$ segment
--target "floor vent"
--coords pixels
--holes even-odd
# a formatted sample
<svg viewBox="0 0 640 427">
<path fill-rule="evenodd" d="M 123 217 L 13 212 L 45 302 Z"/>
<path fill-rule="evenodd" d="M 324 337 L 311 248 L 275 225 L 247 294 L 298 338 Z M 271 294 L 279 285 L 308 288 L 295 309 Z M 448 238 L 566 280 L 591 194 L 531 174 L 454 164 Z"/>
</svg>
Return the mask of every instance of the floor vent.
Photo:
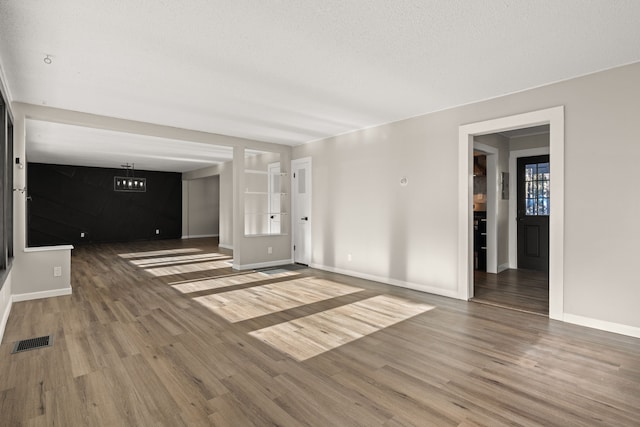
<svg viewBox="0 0 640 427">
<path fill-rule="evenodd" d="M 11 354 L 30 350 L 46 347 L 49 347 L 53 345 L 53 336 L 51 335 L 44 336 L 35 338 L 27 339 L 16 342 Z"/>
</svg>

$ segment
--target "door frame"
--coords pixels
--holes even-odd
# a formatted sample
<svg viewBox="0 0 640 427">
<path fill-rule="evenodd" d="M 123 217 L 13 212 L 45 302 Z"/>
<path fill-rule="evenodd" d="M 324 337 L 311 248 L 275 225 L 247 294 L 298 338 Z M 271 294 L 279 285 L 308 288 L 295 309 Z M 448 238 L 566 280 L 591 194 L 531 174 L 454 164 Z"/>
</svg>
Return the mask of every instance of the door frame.
<svg viewBox="0 0 640 427">
<path fill-rule="evenodd" d="M 555 178 L 551 182 L 551 205 L 553 210 L 550 216 L 549 233 L 549 318 L 563 320 L 564 310 L 564 176 L 564 105 L 551 108 L 468 124 L 459 126 L 458 157 L 458 252 L 457 260 L 458 276 L 458 298 L 467 300 L 473 297 L 473 211 L 472 207 L 473 187 L 473 178 L 472 161 L 474 136 L 494 133 L 546 124 L 550 124 L 550 134 L 549 153 L 552 159 L 550 173 Z"/>
<path fill-rule="evenodd" d="M 304 163 L 308 164 L 307 182 L 309 210 L 312 214 L 313 201 L 312 182 L 312 157 L 306 157 L 302 158 L 291 160 L 290 176 L 291 184 L 291 236 L 291 252 L 293 261 L 295 264 L 295 254 L 294 247 L 296 240 L 296 227 L 295 220 L 297 217 L 297 206 L 295 186 L 293 172 L 294 174 L 294 166 L 298 164 Z M 309 267 L 312 261 L 312 227 L 313 215 L 311 214 L 308 221 L 309 234 L 307 237 L 307 251 L 306 249 Z"/>
</svg>

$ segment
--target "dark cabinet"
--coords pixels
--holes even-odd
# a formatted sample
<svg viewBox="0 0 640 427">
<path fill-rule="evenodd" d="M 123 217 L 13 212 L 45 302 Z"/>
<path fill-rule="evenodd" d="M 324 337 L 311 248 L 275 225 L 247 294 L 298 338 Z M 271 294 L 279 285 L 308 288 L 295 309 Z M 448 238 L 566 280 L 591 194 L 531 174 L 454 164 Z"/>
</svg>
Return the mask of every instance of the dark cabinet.
<svg viewBox="0 0 640 427">
<path fill-rule="evenodd" d="M 486 212 L 474 212 L 474 269 L 482 271 L 486 271 L 486 256 L 487 226 Z"/>
</svg>

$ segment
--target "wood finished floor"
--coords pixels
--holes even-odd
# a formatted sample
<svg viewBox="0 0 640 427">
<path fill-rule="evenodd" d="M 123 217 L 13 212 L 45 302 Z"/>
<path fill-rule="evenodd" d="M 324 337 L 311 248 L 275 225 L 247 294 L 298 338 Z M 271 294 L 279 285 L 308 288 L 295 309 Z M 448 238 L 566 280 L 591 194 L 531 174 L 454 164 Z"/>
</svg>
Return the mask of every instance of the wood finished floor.
<svg viewBox="0 0 640 427">
<path fill-rule="evenodd" d="M 493 274 L 480 271 L 474 271 L 474 301 L 512 308 L 539 314 L 548 315 L 549 299 L 549 288 L 548 273 L 530 270 L 510 269 L 497 274 Z"/>
<path fill-rule="evenodd" d="M 637 426 L 640 420 L 640 340 L 553 321 L 541 316 L 445 298 L 310 269 L 272 275 L 257 272 L 235 273 L 228 263 L 230 257 L 210 239 L 85 246 L 72 251 L 72 296 L 14 303 L 0 350 L 0 426 L 307 426 L 476 426 L 480 425 Z M 292 325 L 318 340 L 283 340 L 295 350 L 330 343 L 320 353 L 300 361 L 275 342 L 262 341 L 264 331 L 278 332 L 282 325 Z M 253 298 L 261 308 L 232 323 L 197 299 L 216 295 L 216 303 L 238 304 L 238 294 Z M 55 334 L 53 347 L 10 355 L 14 341 L 51 333 Z M 340 289 L 355 288 L 360 290 L 319 296 L 316 287 L 307 296 L 298 285 L 315 281 Z M 396 323 L 392 317 L 405 307 L 417 307 Z M 287 283 L 297 290 L 289 297 L 281 291 Z M 350 332 L 360 334 L 351 341 Z"/>
</svg>

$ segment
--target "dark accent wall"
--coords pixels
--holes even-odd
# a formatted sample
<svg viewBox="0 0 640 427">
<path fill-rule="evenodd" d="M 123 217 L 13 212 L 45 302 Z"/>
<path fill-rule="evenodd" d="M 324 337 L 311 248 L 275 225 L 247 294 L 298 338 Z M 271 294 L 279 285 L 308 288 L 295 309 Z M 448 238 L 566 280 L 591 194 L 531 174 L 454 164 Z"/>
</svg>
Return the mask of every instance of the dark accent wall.
<svg viewBox="0 0 640 427">
<path fill-rule="evenodd" d="M 182 186 L 180 173 L 147 171 L 135 171 L 136 176 L 147 178 L 147 191 L 142 193 L 114 192 L 114 176 L 125 176 L 122 169 L 114 169 L 33 163 L 29 163 L 27 174 L 28 201 L 27 206 L 29 246 L 39 246 L 65 244 L 79 244 L 99 242 L 125 242 L 129 241 L 180 238 L 182 229 Z M 160 234 L 156 234 L 156 229 L 160 229 Z"/>
</svg>

